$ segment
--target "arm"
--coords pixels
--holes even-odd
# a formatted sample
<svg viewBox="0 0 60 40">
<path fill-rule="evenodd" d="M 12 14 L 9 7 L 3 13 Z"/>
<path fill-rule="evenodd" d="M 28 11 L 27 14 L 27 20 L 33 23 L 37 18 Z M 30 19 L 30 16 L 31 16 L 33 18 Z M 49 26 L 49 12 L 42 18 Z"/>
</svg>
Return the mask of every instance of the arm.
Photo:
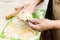
<svg viewBox="0 0 60 40">
<path fill-rule="evenodd" d="M 42 31 L 41 32 L 46 30 L 53 29 L 60 29 L 60 20 L 54 20 L 44 19 L 40 20 L 32 19 L 34 20 L 29 20 L 28 22 L 30 27 L 38 31 Z"/>
<path fill-rule="evenodd" d="M 59 29 L 60 31 L 60 20 L 54 20 L 53 23 L 54 29 Z"/>
</svg>

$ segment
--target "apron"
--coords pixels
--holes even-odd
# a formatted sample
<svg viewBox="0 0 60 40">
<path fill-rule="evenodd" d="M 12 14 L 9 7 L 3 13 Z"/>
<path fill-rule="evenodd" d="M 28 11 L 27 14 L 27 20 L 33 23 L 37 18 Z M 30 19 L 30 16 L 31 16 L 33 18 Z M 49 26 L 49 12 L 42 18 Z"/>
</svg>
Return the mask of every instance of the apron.
<svg viewBox="0 0 60 40">
<path fill-rule="evenodd" d="M 48 10 L 47 10 L 47 18 L 49 18 L 49 19 L 55 19 L 55 20 L 59 20 L 60 19 L 60 1 L 59 0 L 50 0 L 49 5 L 48 5 Z M 44 31 L 44 32 L 43 31 L 41 36 L 41 40 L 60 40 L 60 30 L 48 30 L 48 31 Z M 52 3 L 53 3 L 53 8 L 52 8 Z M 54 9 L 52 10 L 52 9 Z"/>
<path fill-rule="evenodd" d="M 60 1 L 58 0 L 53 0 L 53 13 L 54 19 L 59 20 L 60 20 Z M 53 31 L 54 39 L 55 40 L 60 40 L 60 30 L 55 30 Z"/>
</svg>

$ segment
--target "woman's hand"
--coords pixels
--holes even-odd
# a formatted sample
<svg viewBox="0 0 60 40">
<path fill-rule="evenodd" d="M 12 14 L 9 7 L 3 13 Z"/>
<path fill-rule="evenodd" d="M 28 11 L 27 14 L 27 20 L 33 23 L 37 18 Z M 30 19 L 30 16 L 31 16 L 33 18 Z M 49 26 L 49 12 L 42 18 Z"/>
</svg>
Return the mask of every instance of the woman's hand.
<svg viewBox="0 0 60 40">
<path fill-rule="evenodd" d="M 24 20 L 29 19 L 33 19 L 32 14 L 33 13 L 35 9 L 37 4 L 38 4 L 40 0 L 36 0 L 32 1 L 34 0 L 28 0 L 30 1 L 26 1 L 24 4 L 24 5 L 23 9 L 19 12 L 20 13 L 16 16 L 20 17 L 18 18 Z M 19 8 L 19 6 L 15 8 L 18 10 Z M 27 2 L 28 2 L 28 3 L 27 4 Z"/>
<path fill-rule="evenodd" d="M 19 12 L 22 13 L 20 12 L 25 13 L 27 13 L 25 12 L 32 14 L 38 3 L 41 3 L 42 0 L 29 0 L 25 2 L 20 5 L 18 5 L 15 9 L 17 10 L 22 7 L 20 6 L 23 5 L 23 9 Z"/>
<path fill-rule="evenodd" d="M 6 19 L 9 19 L 17 15 L 18 15 L 18 17 L 22 14 L 20 13 L 24 14 L 29 13 L 27 14 L 32 15 L 33 11 L 35 10 L 36 6 L 40 1 L 41 3 L 41 0 L 29 0 L 25 2 L 23 2 L 20 6 L 19 4 L 16 8 L 15 6 L 15 11 L 17 11 L 7 16 L 6 15 Z"/>
<path fill-rule="evenodd" d="M 28 20 L 28 22 L 29 26 L 35 30 L 40 31 L 41 32 L 46 30 L 53 29 L 54 28 L 53 24 L 54 26 L 54 22 L 52 20 L 46 19 L 36 20 L 38 19 L 34 19 L 32 20 Z"/>
</svg>

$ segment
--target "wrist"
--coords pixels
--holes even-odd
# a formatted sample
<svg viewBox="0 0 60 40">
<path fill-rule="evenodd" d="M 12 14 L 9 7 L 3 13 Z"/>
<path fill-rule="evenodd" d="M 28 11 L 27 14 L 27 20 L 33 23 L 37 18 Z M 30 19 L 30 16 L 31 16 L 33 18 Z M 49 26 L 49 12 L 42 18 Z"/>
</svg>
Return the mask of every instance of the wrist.
<svg viewBox="0 0 60 40">
<path fill-rule="evenodd" d="M 52 23 L 53 27 L 53 29 L 57 29 L 57 25 L 58 27 L 57 23 L 58 24 L 56 20 L 51 20 L 53 21 L 53 25 Z"/>
<path fill-rule="evenodd" d="M 54 25 L 55 25 L 53 20 L 49 20 L 49 24 L 50 26 L 49 25 L 50 29 L 54 29 Z"/>
<path fill-rule="evenodd" d="M 35 6 L 43 1 L 41 0 L 31 0 L 30 3 L 31 5 L 35 5 Z"/>
<path fill-rule="evenodd" d="M 53 28 L 55 29 L 59 29 L 60 31 L 60 20 L 54 20 L 53 23 L 54 21 L 53 25 L 54 27 Z"/>
<path fill-rule="evenodd" d="M 54 29 L 55 27 L 55 21 L 53 20 L 48 20 L 49 28 L 50 29 Z"/>
</svg>

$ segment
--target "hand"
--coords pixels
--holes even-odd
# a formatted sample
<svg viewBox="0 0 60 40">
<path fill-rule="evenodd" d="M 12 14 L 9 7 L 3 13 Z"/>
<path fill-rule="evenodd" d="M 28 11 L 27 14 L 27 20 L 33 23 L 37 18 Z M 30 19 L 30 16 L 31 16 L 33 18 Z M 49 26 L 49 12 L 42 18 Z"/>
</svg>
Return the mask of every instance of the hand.
<svg viewBox="0 0 60 40">
<path fill-rule="evenodd" d="M 24 2 L 20 5 L 19 5 L 15 8 L 16 10 L 22 7 L 21 6 L 22 4 L 23 8 L 21 11 L 22 13 L 26 13 L 27 12 L 31 14 L 32 14 L 37 4 L 42 2 L 44 0 L 29 0 Z"/>
<path fill-rule="evenodd" d="M 33 29 L 41 32 L 46 30 L 53 29 L 53 21 L 48 19 L 42 19 L 40 20 L 35 19 L 31 20 L 28 20 L 28 22 L 29 26 Z"/>
<path fill-rule="evenodd" d="M 34 0 L 29 0 L 28 4 L 27 2 L 26 4 L 27 0 L 24 4 L 24 6 L 17 16 L 20 17 L 18 18 L 24 20 L 29 19 L 33 19 L 32 14 L 35 9 L 37 4 L 39 1 L 38 0 L 32 1 Z M 16 7 L 16 10 L 20 9 L 19 8 L 19 7 L 20 6 Z M 37 1 L 37 2 L 36 3 L 36 1 Z M 29 3 L 30 2 L 32 3 Z"/>
<path fill-rule="evenodd" d="M 40 4 L 42 0 L 28 0 L 30 1 L 25 1 L 27 2 L 20 4 L 22 5 L 17 5 L 19 6 L 15 7 L 15 11 L 17 11 L 10 14 L 5 17 L 7 19 L 9 19 L 17 15 L 18 14 L 20 16 L 19 14 L 21 13 L 25 13 L 23 14 L 28 13 L 30 16 L 32 14 L 36 6 L 40 1 Z"/>
</svg>

